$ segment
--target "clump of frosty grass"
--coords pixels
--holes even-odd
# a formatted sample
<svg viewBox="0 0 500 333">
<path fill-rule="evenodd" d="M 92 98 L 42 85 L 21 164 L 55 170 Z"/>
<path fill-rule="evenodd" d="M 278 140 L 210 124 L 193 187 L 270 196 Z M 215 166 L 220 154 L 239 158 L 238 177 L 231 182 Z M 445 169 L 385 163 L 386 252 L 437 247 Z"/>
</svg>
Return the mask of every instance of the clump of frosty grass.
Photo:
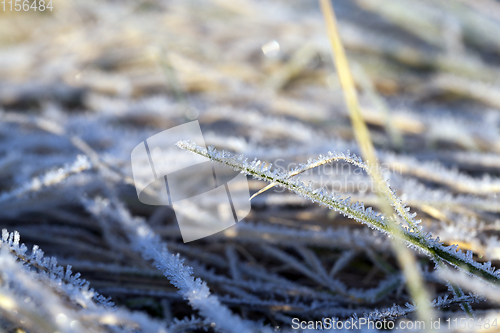
<svg viewBox="0 0 500 333">
<path fill-rule="evenodd" d="M 497 329 L 500 305 L 499 268 L 500 182 L 500 68 L 492 55 L 500 53 L 500 8 L 495 1 L 371 0 L 299 1 L 231 1 L 177 0 L 144 2 L 128 1 L 66 1 L 49 12 L 0 13 L 0 225 L 0 329 L 9 332 L 268 332 L 293 330 L 295 322 L 318 323 L 328 318 L 344 324 L 363 319 L 384 325 L 440 318 L 442 331 L 448 322 L 482 323 L 482 329 Z M 162 131 L 197 119 L 208 150 L 183 141 L 170 157 L 178 161 L 189 157 L 187 150 L 248 175 L 252 209 L 244 220 L 221 232 L 190 243 L 183 243 L 172 207 L 147 205 L 137 200 L 129 156 L 137 144 Z M 321 15 L 330 3 L 336 7 L 340 34 Z M 151 174 L 149 158 L 139 161 L 138 175 Z M 213 196 L 210 202 L 214 205 L 230 198 Z M 196 208 L 189 212 L 203 223 L 203 217 Z M 370 159 L 369 145 L 379 164 Z"/>
</svg>

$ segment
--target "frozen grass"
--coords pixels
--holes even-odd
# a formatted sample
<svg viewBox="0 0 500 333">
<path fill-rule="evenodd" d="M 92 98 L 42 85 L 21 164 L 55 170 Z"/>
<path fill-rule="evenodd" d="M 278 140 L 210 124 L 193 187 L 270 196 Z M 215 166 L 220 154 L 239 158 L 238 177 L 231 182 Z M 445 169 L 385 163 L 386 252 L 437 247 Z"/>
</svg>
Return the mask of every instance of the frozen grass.
<svg viewBox="0 0 500 333">
<path fill-rule="evenodd" d="M 334 1 L 340 35 L 334 33 L 334 63 L 324 19 L 318 3 L 297 1 L 190 1 L 76 1 L 56 2 L 52 13 L 0 13 L 0 216 L 3 233 L 0 256 L 0 326 L 4 331 L 58 332 L 103 331 L 182 332 L 201 331 L 246 332 L 291 330 L 293 317 L 307 320 L 364 318 L 397 321 L 431 316 L 422 309 L 426 298 L 433 317 L 445 319 L 469 314 L 492 321 L 499 316 L 498 274 L 494 268 L 500 259 L 500 133 L 499 90 L 500 9 L 496 1 L 372 0 Z M 168 207 L 147 206 L 138 201 L 131 176 L 130 152 L 148 136 L 196 118 L 200 122 L 209 150 L 184 142 L 180 146 L 257 178 L 248 180 L 253 195 L 251 215 L 233 227 L 202 240 L 183 244 L 173 211 Z M 340 38 L 352 70 L 352 75 L 339 52 Z M 420 274 L 420 282 L 410 280 L 404 266 Z M 175 158 L 182 159 L 188 154 L 180 148 Z M 256 160 L 249 163 L 239 154 Z"/>
</svg>

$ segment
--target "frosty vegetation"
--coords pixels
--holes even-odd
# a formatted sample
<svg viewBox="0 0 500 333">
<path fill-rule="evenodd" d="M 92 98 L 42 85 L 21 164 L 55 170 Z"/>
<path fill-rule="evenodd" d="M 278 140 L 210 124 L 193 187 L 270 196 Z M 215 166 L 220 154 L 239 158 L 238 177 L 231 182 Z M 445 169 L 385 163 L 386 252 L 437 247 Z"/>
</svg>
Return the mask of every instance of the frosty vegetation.
<svg viewBox="0 0 500 333">
<path fill-rule="evenodd" d="M 500 323 L 500 239 L 500 64 L 500 5 L 495 1 L 334 0 L 339 27 L 359 92 L 363 119 L 369 127 L 394 213 L 384 216 L 369 171 L 358 149 L 331 56 L 324 22 L 316 2 L 292 1 L 123 1 L 76 1 L 54 2 L 54 12 L 0 13 L 0 226 L 3 230 L 0 246 L 0 328 L 7 332 L 291 332 L 293 317 L 304 321 L 368 319 L 376 321 L 416 320 L 418 310 L 408 291 L 404 275 L 395 258 L 389 238 L 396 238 L 414 251 L 435 315 L 443 320 L 470 316 Z M 250 195 L 271 186 L 251 199 L 252 211 L 242 222 L 212 236 L 184 244 L 172 209 L 167 206 L 147 206 L 137 199 L 129 158 L 133 148 L 151 135 L 195 119 L 199 120 L 208 149 L 183 140 L 173 158 L 179 160 L 194 152 L 249 176 Z M 387 222 L 396 222 L 404 231 L 396 236 Z M 205 212 L 195 209 L 190 213 L 203 217 Z M 150 165 L 140 160 L 145 175 Z M 213 206 L 225 198 L 212 197 Z"/>
</svg>

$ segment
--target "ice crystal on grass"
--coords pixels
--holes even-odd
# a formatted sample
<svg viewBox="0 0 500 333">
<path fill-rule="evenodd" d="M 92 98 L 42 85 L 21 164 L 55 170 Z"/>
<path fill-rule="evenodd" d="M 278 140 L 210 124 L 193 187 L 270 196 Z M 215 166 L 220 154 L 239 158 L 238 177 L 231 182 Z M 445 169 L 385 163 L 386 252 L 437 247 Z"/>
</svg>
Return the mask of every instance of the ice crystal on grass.
<svg viewBox="0 0 500 333">
<path fill-rule="evenodd" d="M 37 269 L 40 275 L 45 275 L 61 285 L 69 294 L 71 299 L 85 308 L 91 307 L 95 307 L 94 302 L 105 307 L 111 307 L 115 304 L 108 298 L 106 298 L 89 287 L 89 282 L 80 278 L 81 274 L 77 273 L 73 274 L 70 264 L 65 268 L 57 264 L 57 259 L 53 257 L 48 258 L 44 256 L 44 252 L 36 245 L 34 245 L 30 255 L 27 254 L 27 248 L 25 244 L 20 242 L 20 234 L 16 232 L 9 233 L 6 229 L 2 229 L 2 248 L 6 248 L 24 264 Z"/>
<path fill-rule="evenodd" d="M 104 200 L 98 200 L 94 202 L 85 202 L 88 209 L 99 218 L 113 219 L 115 223 L 119 223 L 128 236 L 132 247 L 147 260 L 152 260 L 155 267 L 161 271 L 179 291 L 184 298 L 189 301 L 193 308 L 199 311 L 204 317 L 214 321 L 218 327 L 227 331 L 238 332 L 251 332 L 251 325 L 232 313 L 228 308 L 221 304 L 217 297 L 211 294 L 205 282 L 198 278 L 193 277 L 193 272 L 192 268 L 184 264 L 184 260 L 180 258 L 179 254 L 174 255 L 169 252 L 166 245 L 159 238 L 147 225 L 144 221 L 138 218 L 132 218 L 128 212 L 122 206 L 117 203 L 110 203 Z"/>
<path fill-rule="evenodd" d="M 97 329 L 101 326 L 115 326 L 115 328 L 128 330 L 134 327 L 139 327 L 145 331 L 158 332 L 166 332 L 165 324 L 140 313 L 134 313 L 122 308 L 115 308 L 112 301 L 96 292 L 89 286 L 89 282 L 81 278 L 79 273 L 73 273 L 70 265 L 65 268 L 58 265 L 55 257 L 47 258 L 37 245 L 33 246 L 32 254 L 27 254 L 27 247 L 20 242 L 20 235 L 16 232 L 10 233 L 3 228 L 0 250 L 0 260 L 2 268 L 2 285 L 0 286 L 2 297 L 24 298 L 24 302 L 20 302 L 14 305 L 2 302 L 0 306 L 5 311 L 9 311 L 13 305 L 22 323 L 26 323 L 28 327 L 32 325 L 43 332 L 52 332 L 53 328 L 63 332 L 84 332 L 86 328 Z M 45 312 L 42 322 L 39 316 L 41 311 Z"/>
<path fill-rule="evenodd" d="M 37 193 L 45 188 L 53 186 L 61 182 L 72 175 L 77 174 L 83 171 L 90 169 L 91 165 L 87 157 L 79 154 L 77 158 L 73 164 L 65 166 L 56 170 L 52 170 L 46 173 L 42 176 L 33 178 L 30 182 L 25 184 L 18 188 L 8 192 L 0 194 L 0 204 L 15 198 L 19 198 L 30 193 Z"/>
<path fill-rule="evenodd" d="M 345 199 L 336 197 L 322 189 L 313 189 L 310 184 L 306 186 L 298 180 L 290 180 L 288 174 L 270 171 L 270 167 L 264 168 L 262 163 L 256 159 L 250 164 L 240 156 L 236 157 L 226 152 L 219 152 L 213 148 L 205 149 L 189 142 L 181 141 L 176 144 L 181 148 L 206 157 L 216 162 L 221 163 L 257 179 L 275 183 L 304 197 L 335 210 L 344 215 L 389 235 L 394 237 L 385 221 L 386 217 L 369 209 L 364 209 L 364 205 L 357 203 L 351 203 L 349 197 Z M 500 272 L 491 266 L 491 262 L 479 263 L 473 260 L 470 255 L 465 254 L 454 244 L 445 247 L 438 239 L 434 239 L 430 233 L 423 234 L 421 229 L 418 233 L 404 227 L 403 239 L 408 245 L 432 257 L 435 256 L 459 268 L 464 269 L 493 283 L 500 284 Z M 402 208 L 407 208 L 395 197 L 395 206 L 400 204 Z M 308 165 L 312 165 L 314 161 L 310 160 Z"/>
</svg>

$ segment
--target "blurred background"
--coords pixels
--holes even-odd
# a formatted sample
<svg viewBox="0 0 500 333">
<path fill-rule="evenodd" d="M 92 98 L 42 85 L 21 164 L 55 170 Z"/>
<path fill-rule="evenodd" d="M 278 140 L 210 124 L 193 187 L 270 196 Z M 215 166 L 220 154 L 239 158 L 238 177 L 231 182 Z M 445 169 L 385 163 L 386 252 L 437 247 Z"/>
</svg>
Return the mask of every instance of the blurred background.
<svg viewBox="0 0 500 333">
<path fill-rule="evenodd" d="M 38 245 L 62 264 L 70 264 L 102 294 L 111 296 L 116 303 L 167 321 L 196 314 L 162 275 L 128 249 L 127 240 L 116 225 L 101 222 L 86 211 L 80 200 L 115 193 L 134 216 L 143 218 L 166 241 L 172 253 L 180 253 L 224 304 L 243 317 L 278 327 L 290 327 L 292 318 L 315 319 L 325 316 L 345 318 L 411 301 L 386 237 L 284 190 L 273 189 L 253 199 L 251 214 L 236 226 L 202 240 L 183 245 L 172 209 L 140 204 L 131 180 L 130 152 L 137 144 L 160 131 L 198 119 L 207 145 L 271 163 L 285 170 L 330 151 L 359 153 L 332 58 L 324 22 L 317 1 L 188 0 L 178 1 L 86 1 L 52 0 L 52 9 L 21 11 L 0 8 L 0 225 L 20 232 L 23 242 Z M 500 2 L 493 0 L 333 0 L 339 28 L 358 90 L 364 119 L 368 125 L 382 165 L 390 174 L 390 184 L 418 214 L 423 226 L 447 244 L 458 244 L 465 250 L 471 250 L 478 261 L 500 259 L 499 229 L 500 225 Z M 305 174 L 301 179 L 376 208 L 377 201 L 365 173 L 338 165 Z M 33 187 L 32 179 L 73 163 L 79 154 L 88 155 L 93 169 L 68 175 L 60 184 Z M 423 257 L 418 259 L 434 298 L 451 294 L 432 272 L 433 264 Z M 480 313 L 496 310 L 496 303 L 485 301 L 472 306 Z M 461 310 L 455 301 L 442 306 L 443 317 Z M 249 179 L 251 194 L 264 187 L 265 183 Z M 346 295 L 327 287 L 332 283 L 348 291 Z M 330 278 L 316 278 L 322 274 L 317 262 Z"/>
</svg>

